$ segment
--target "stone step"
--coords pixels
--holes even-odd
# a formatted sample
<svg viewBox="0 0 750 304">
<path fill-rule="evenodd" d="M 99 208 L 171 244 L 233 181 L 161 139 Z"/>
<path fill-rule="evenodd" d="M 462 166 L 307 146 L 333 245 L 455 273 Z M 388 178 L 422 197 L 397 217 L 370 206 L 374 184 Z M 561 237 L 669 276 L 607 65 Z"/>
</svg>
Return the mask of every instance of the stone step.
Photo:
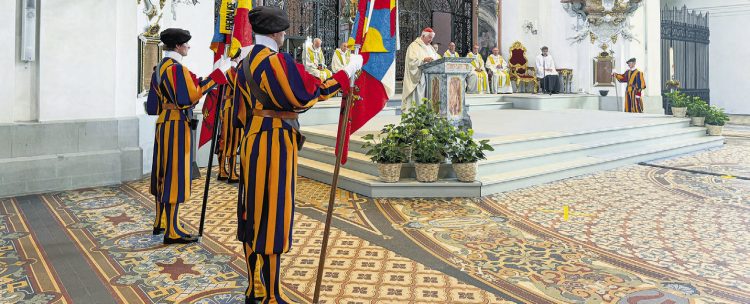
<svg viewBox="0 0 750 304">
<path fill-rule="evenodd" d="M 397 183 L 385 183 L 380 181 L 376 176 L 344 168 L 341 168 L 338 187 L 350 191 L 369 197 L 478 197 L 481 192 L 481 183 L 477 182 L 469 183 L 460 182 L 455 179 L 446 179 L 440 180 L 434 183 L 421 183 L 412 178 L 403 178 Z M 332 165 L 303 158 L 299 158 L 298 169 L 298 173 L 302 176 L 328 184 L 331 184 L 332 173 L 335 167 Z"/>
<path fill-rule="evenodd" d="M 623 151 L 640 148 L 667 142 L 678 142 L 685 139 L 693 139 L 705 136 L 705 128 L 696 127 L 671 130 L 663 133 L 647 134 L 641 136 L 620 138 L 614 137 L 609 140 L 604 140 L 597 142 L 590 142 L 583 144 L 569 144 L 497 154 L 490 155 L 485 161 L 480 162 L 478 174 L 482 175 L 531 167 L 547 163 L 553 163 L 590 155 L 616 151 Z"/>
<path fill-rule="evenodd" d="M 667 134 L 673 131 L 689 127 L 689 119 L 666 119 L 661 122 L 631 126 L 594 130 L 588 130 L 583 132 L 571 133 L 550 132 L 512 135 L 489 138 L 491 144 L 495 150 L 487 153 L 488 156 L 506 153 L 530 150 L 570 144 L 588 144 L 605 141 L 610 141 L 611 138 L 617 138 L 622 140 L 647 135 Z M 305 135 L 308 143 L 314 143 L 331 147 L 335 146 L 336 134 L 334 130 L 324 130 L 303 127 L 302 131 Z M 351 137 L 349 147 L 351 151 L 362 153 L 367 152 L 362 147 L 365 141 L 356 135 Z"/>
<path fill-rule="evenodd" d="M 696 137 L 665 142 L 650 146 L 646 149 L 636 148 L 577 157 L 564 161 L 548 163 L 492 175 L 478 175 L 478 182 L 470 183 L 459 182 L 453 178 L 444 178 L 435 183 L 420 183 L 411 178 L 402 178 L 399 183 L 384 183 L 378 180 L 377 174 L 370 174 L 342 167 L 338 187 L 370 197 L 478 197 L 582 175 L 615 168 L 625 165 L 688 153 L 722 146 L 724 141 L 723 137 Z M 299 175 L 330 184 L 334 165 L 301 157 L 299 161 Z M 447 164 L 440 169 L 447 170 Z"/>
<path fill-rule="evenodd" d="M 566 144 L 490 155 L 486 160 L 479 162 L 478 173 L 482 175 L 525 168 L 547 163 L 562 161 L 594 153 L 601 153 L 609 151 L 619 151 L 667 141 L 676 141 L 684 139 L 701 137 L 705 135 L 705 129 L 697 127 L 671 130 L 665 133 L 647 134 L 635 137 L 620 138 L 588 144 Z M 299 156 L 329 164 L 335 164 L 334 147 L 311 143 L 306 143 Z M 377 164 L 372 162 L 366 154 L 351 150 L 348 155 L 348 161 L 343 167 L 352 170 L 378 176 Z M 402 177 L 407 178 L 415 177 L 413 165 L 405 164 L 402 168 Z M 440 178 L 455 176 L 448 163 L 441 167 Z"/>
<path fill-rule="evenodd" d="M 722 146 L 724 142 L 724 137 L 705 137 L 683 139 L 678 141 L 672 141 L 642 148 L 636 148 L 623 151 L 584 156 L 566 161 L 546 164 L 534 167 L 505 172 L 489 176 L 478 177 L 483 184 L 482 195 L 487 195 L 545 183 L 586 174 L 617 168 L 625 165 L 654 160 Z"/>
</svg>

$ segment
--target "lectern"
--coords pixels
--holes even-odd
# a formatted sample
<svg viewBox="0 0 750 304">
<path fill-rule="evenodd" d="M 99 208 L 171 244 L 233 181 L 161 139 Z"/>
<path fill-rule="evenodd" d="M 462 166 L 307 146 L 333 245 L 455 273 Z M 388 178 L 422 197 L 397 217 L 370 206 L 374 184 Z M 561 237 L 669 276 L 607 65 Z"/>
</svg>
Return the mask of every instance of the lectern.
<svg viewBox="0 0 750 304">
<path fill-rule="evenodd" d="M 471 128 L 471 121 L 465 104 L 466 78 L 468 74 L 472 72 L 473 68 L 471 64 L 472 58 L 464 58 L 446 57 L 423 65 L 419 67 L 426 79 L 426 88 L 423 96 L 432 101 L 432 108 L 442 116 L 447 118 L 453 125 L 462 128 Z"/>
</svg>

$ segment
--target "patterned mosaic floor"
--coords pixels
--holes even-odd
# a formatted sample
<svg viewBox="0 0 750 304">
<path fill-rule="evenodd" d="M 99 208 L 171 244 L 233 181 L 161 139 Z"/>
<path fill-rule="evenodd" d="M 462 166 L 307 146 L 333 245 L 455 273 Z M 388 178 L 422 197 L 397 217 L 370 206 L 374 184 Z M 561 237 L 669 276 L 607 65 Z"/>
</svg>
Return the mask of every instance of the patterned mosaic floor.
<svg viewBox="0 0 750 304">
<path fill-rule="evenodd" d="M 322 294 L 325 303 L 750 303 L 750 179 L 750 139 L 735 139 L 722 149 L 655 162 L 659 167 L 637 165 L 478 199 L 372 199 L 339 190 Z M 79 289 L 68 283 L 71 273 L 47 252 L 52 250 L 45 232 L 32 229 L 39 226 L 25 217 L 36 207 L 79 254 L 89 267 L 78 276 L 93 278 L 113 303 L 233 303 L 241 299 L 246 279 L 239 243 L 234 239 L 236 187 L 222 183 L 212 183 L 205 236 L 200 244 L 165 246 L 149 232 L 154 206 L 147 194 L 148 179 L 123 185 L 34 196 L 38 204 L 24 204 L 21 198 L 0 200 L 0 302 L 70 303 L 94 293 L 75 294 Z M 287 289 L 299 302 L 311 302 L 329 187 L 301 177 L 299 184 L 293 250 L 282 259 L 282 278 Z M 193 199 L 182 209 L 188 229 L 196 232 L 203 184 L 195 180 Z"/>
</svg>

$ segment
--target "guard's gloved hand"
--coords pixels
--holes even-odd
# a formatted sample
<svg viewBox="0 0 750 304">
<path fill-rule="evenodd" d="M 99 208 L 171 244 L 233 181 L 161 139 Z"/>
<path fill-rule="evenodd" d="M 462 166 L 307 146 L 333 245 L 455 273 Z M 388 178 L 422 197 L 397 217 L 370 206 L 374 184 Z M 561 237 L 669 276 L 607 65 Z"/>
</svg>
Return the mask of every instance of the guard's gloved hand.
<svg viewBox="0 0 750 304">
<path fill-rule="evenodd" d="M 354 76 L 356 72 L 362 68 L 363 64 L 363 58 L 361 55 L 357 54 L 353 54 L 350 56 L 350 60 L 348 64 L 344 68 L 344 70 L 350 78 Z"/>
<path fill-rule="evenodd" d="M 220 85 L 227 84 L 228 82 L 225 74 L 227 70 L 231 69 L 231 61 L 227 58 L 222 58 L 214 64 L 215 70 L 208 76 L 215 82 Z"/>
</svg>

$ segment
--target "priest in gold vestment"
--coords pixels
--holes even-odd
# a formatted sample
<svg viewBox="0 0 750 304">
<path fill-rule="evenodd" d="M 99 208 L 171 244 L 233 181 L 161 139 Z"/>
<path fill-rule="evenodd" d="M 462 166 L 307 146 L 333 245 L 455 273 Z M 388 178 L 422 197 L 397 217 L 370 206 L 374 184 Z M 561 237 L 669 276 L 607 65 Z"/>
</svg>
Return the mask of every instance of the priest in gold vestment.
<svg viewBox="0 0 750 304">
<path fill-rule="evenodd" d="M 404 76 L 403 80 L 402 109 L 404 111 L 414 107 L 420 103 L 425 94 L 426 80 L 423 74 L 419 68 L 422 65 L 438 59 L 438 55 L 435 51 L 431 44 L 435 34 L 431 28 L 425 28 L 419 37 L 414 40 L 409 46 L 406 51 Z"/>
</svg>

